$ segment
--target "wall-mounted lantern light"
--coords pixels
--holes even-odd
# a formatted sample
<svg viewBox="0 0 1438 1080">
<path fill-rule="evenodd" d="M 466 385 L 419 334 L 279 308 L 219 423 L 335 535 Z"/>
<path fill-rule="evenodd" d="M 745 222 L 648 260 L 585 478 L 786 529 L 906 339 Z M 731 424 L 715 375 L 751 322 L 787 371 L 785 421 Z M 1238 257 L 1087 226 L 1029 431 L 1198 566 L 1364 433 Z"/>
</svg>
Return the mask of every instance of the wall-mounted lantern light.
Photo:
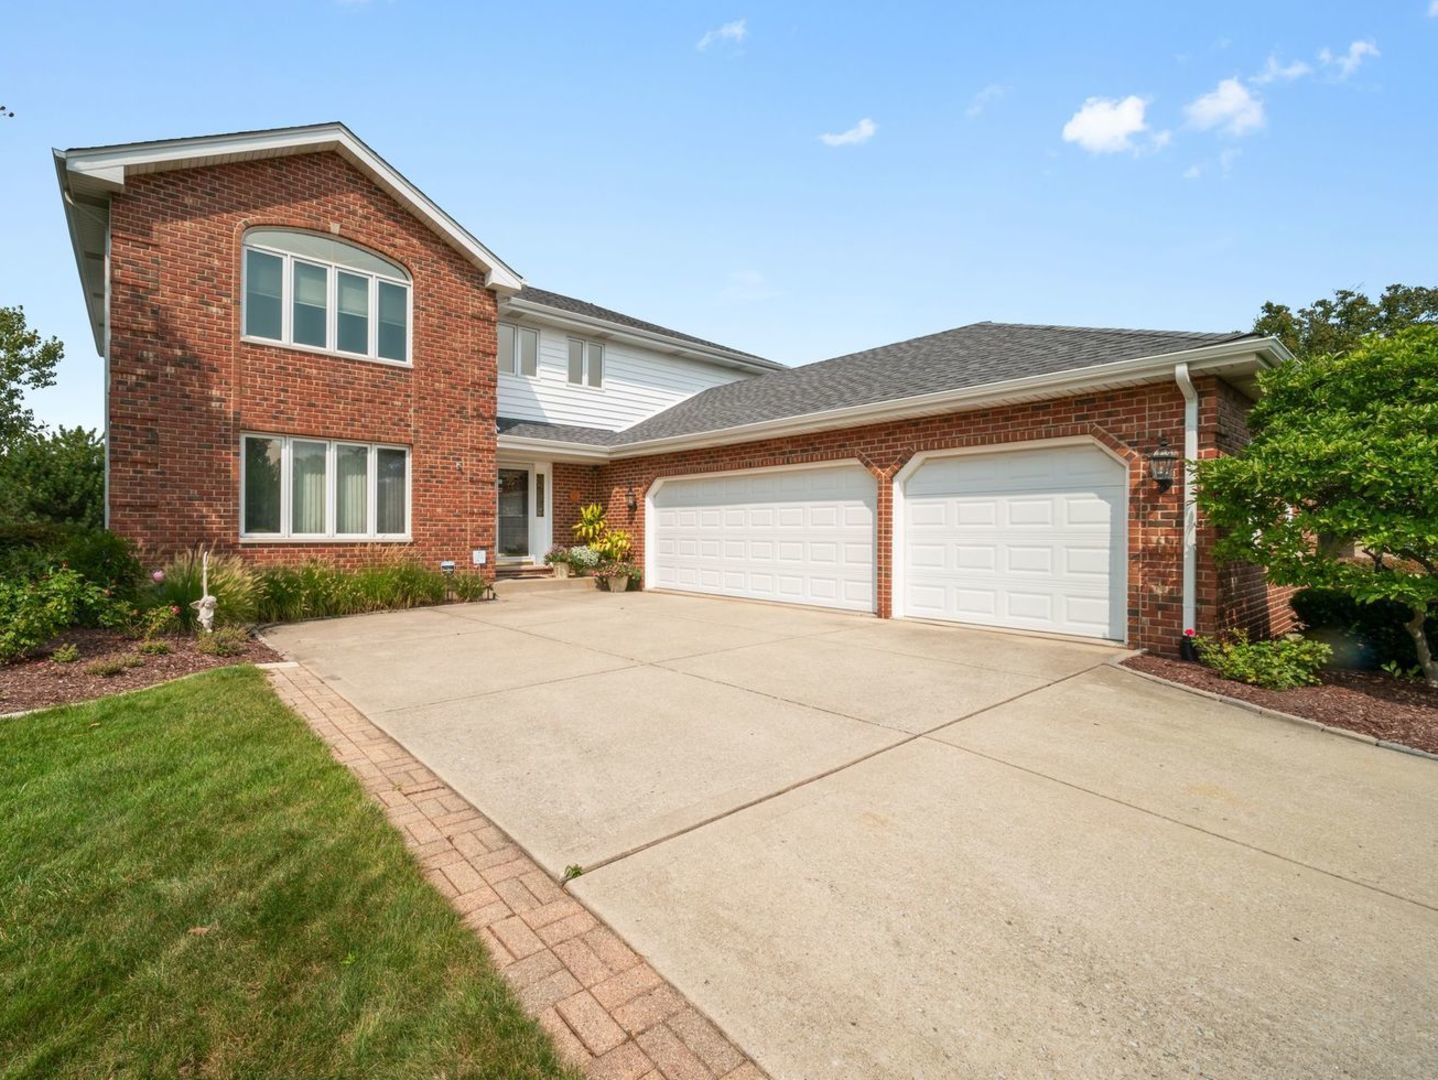
<svg viewBox="0 0 1438 1080">
<path fill-rule="evenodd" d="M 626 507 L 631 515 L 637 510 L 637 500 L 633 485 L 628 485 L 626 492 Z"/>
<path fill-rule="evenodd" d="M 1148 457 L 1150 476 L 1162 493 L 1167 491 L 1173 486 L 1176 464 L 1180 455 L 1170 446 L 1167 436 L 1160 436 L 1158 444 Z"/>
</svg>

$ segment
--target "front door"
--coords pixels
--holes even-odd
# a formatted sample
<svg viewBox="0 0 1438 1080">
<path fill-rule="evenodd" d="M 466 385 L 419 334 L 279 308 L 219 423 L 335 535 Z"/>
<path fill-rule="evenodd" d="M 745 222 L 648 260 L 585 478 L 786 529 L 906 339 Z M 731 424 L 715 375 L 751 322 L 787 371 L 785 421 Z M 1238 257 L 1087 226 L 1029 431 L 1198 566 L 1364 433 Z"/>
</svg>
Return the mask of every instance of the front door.
<svg viewBox="0 0 1438 1080">
<path fill-rule="evenodd" d="M 500 557 L 510 559 L 528 558 L 532 553 L 530 543 L 530 470 L 521 468 L 499 468 L 498 473 L 498 544 Z"/>
</svg>

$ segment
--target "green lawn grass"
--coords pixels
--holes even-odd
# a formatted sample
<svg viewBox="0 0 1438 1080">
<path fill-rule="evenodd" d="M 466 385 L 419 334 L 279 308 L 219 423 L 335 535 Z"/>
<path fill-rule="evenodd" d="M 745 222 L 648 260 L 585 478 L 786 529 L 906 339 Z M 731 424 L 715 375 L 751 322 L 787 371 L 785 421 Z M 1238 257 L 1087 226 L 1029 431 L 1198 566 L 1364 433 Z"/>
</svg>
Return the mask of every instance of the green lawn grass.
<svg viewBox="0 0 1438 1080">
<path fill-rule="evenodd" d="M 302 722 L 275 699 L 258 670 L 232 667 L 135 694 L 0 722 L 0 1077 L 72 1078 L 195 1077 L 373 1078 L 377 1080 L 552 1077 L 566 1075 L 542 1031 L 524 1015 L 477 941 L 424 879 L 380 811 Z"/>
</svg>

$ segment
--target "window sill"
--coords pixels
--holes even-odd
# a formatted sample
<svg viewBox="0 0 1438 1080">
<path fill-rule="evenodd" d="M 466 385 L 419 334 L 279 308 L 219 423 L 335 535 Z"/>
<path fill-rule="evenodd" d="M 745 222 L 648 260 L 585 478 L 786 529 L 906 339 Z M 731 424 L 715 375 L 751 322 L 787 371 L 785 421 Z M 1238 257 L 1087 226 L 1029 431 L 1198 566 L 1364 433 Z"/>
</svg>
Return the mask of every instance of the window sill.
<svg viewBox="0 0 1438 1080">
<path fill-rule="evenodd" d="M 355 361 L 382 366 L 409 370 L 413 369 L 413 361 L 400 361 L 384 358 L 367 356 L 323 348 L 242 335 L 240 339 L 242 343 L 320 356 L 335 359 Z"/>
<path fill-rule="evenodd" d="M 317 544 L 334 545 L 359 544 L 407 544 L 412 542 L 412 537 L 407 535 L 363 537 L 359 536 L 315 536 L 293 537 L 269 536 L 242 536 L 238 537 L 240 545 L 313 545 Z"/>
</svg>

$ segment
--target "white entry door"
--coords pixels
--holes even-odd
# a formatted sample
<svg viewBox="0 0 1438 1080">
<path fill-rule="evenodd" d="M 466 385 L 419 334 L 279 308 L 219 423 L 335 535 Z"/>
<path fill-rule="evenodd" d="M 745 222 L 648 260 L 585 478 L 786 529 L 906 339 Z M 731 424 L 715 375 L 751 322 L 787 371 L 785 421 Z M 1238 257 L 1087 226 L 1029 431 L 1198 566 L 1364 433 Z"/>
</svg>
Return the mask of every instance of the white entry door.
<svg viewBox="0 0 1438 1080">
<path fill-rule="evenodd" d="M 903 484 L 901 601 L 903 615 L 1120 640 L 1126 630 L 1126 467 L 1095 446 L 1068 446 L 944 457 L 926 460 Z"/>
<path fill-rule="evenodd" d="M 858 464 L 824 467 L 759 471 L 663 481 L 651 496 L 652 530 L 649 547 L 647 581 L 659 588 L 867 611 L 875 610 L 875 523 L 876 485 L 872 476 Z"/>
</svg>

